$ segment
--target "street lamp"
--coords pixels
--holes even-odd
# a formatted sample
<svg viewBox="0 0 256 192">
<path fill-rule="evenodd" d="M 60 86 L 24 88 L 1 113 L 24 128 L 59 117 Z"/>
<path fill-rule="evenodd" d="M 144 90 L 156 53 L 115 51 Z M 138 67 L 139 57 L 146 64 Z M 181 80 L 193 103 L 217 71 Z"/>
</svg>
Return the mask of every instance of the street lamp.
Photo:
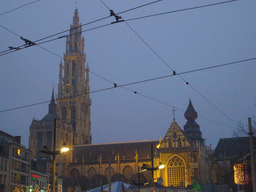
<svg viewBox="0 0 256 192">
<path fill-rule="evenodd" d="M 142 171 L 140 172 L 147 171 L 151 171 L 152 178 L 151 187 L 154 187 L 154 171 L 157 170 L 165 168 L 165 165 L 162 165 L 161 163 L 156 167 L 154 167 L 153 156 L 153 143 L 151 143 L 151 168 L 146 166 L 144 163 L 142 167 L 141 166 Z"/>
<path fill-rule="evenodd" d="M 48 149 L 45 145 L 43 148 L 40 152 L 44 153 L 48 155 L 52 155 L 53 157 L 53 174 L 52 178 L 53 192 L 57 191 L 55 189 L 55 180 L 56 170 L 55 172 L 56 166 L 56 161 L 55 157 L 61 153 L 69 151 L 69 148 L 68 147 L 63 145 L 62 149 L 60 151 L 56 151 L 56 119 L 54 119 L 54 127 L 53 144 L 53 149 L 52 151 L 48 150 Z"/>
<path fill-rule="evenodd" d="M 142 167 L 141 166 L 142 171 L 141 172 L 148 171 L 152 171 L 152 170 L 154 171 L 159 170 L 165 168 L 165 165 L 162 165 L 160 161 L 160 164 L 156 167 L 150 168 L 152 167 L 147 167 L 146 163 L 145 165 L 144 163 Z"/>
</svg>

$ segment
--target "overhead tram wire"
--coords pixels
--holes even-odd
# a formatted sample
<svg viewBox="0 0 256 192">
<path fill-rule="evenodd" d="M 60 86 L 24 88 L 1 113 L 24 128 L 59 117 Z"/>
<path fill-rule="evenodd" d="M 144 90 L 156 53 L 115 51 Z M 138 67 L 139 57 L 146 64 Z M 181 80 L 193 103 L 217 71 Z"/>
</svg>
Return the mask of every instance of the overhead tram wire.
<svg viewBox="0 0 256 192">
<path fill-rule="evenodd" d="M 70 29 L 66 30 L 65 30 L 61 32 L 48 36 L 32 42 L 35 42 L 37 44 L 43 44 L 41 43 L 37 43 L 37 42 L 53 37 L 69 31 Z M 136 7 L 133 8 L 122 12 L 123 13 L 128 12 L 142 7 L 158 2 L 163 0 L 159 0 L 149 3 Z M 112 16 L 109 16 L 105 17 L 89 22 L 85 24 L 81 25 L 82 26 L 88 25 L 105 19 L 110 17 Z M 11 53 L 15 51 L 18 51 L 16 50 L 8 50 L 0 52 L 1 56 Z M 110 25 L 111 24 L 105 24 L 107 25 L 97 26 L 99 27 L 94 27 L 94 28 L 82 31 L 83 32 L 84 32 L 96 29 Z M 66 35 L 64 36 L 58 37 L 54 39 L 49 40 L 42 43 L 50 42 L 61 38 L 66 37 Z M 20 50 L 28 47 L 21 46 L 17 47 L 20 48 L 17 50 Z M 79 28 L 80 26 L 77 26 L 79 27 L 74 27 L 73 29 Z M 73 35 L 77 34 L 75 33 L 73 34 L 71 35 Z M 8 53 L 5 53 L 6 52 Z M 4 54 L 1 54 L 2 53 Z"/>
<path fill-rule="evenodd" d="M 171 65 L 168 65 L 160 55 L 154 51 L 154 49 L 150 46 L 149 45 L 127 22 L 126 20 L 122 18 L 123 20 L 127 25 L 139 38 L 158 58 L 170 69 L 172 70 L 174 75 L 176 74 L 176 71 L 169 66 Z M 177 75 L 188 85 L 198 94 L 206 101 L 231 121 L 237 125 L 239 125 L 236 122 L 229 117 L 223 112 L 219 109 L 211 102 L 204 96 L 195 88 L 187 81 L 180 75 Z M 199 6 L 192 8 L 194 9 L 207 7 L 212 6 L 218 5 L 226 3 L 234 2 L 239 0 L 231 0 L 229 1 L 221 2 L 207 5 Z M 112 10 L 102 1 L 104 0 L 100 0 L 106 7 L 111 13 Z M 188 9 L 182 9 L 182 11 L 185 10 L 193 10 L 190 8 L 191 9 L 186 8 Z M 118 23 L 118 18 L 117 21 Z M 115 16 L 116 18 L 116 15 Z"/>
<path fill-rule="evenodd" d="M 187 8 L 176 10 L 170 11 L 154 14 L 149 15 L 145 16 L 138 17 L 136 18 L 126 19 L 126 21 L 132 21 L 142 19 L 153 17 L 169 14 L 181 12 L 186 11 L 197 9 L 209 7 L 218 5 L 230 3 L 235 2 L 240 0 L 229 0 L 227 1 L 226 1 L 215 3 L 204 5 L 198 6 Z M 120 12 L 119 14 L 121 14 Z"/>
<path fill-rule="evenodd" d="M 36 0 L 38 1 L 31 2 L 20 6 L 11 10 L 7 11 L 3 13 L 0 13 L 0 16 L 4 15 L 19 9 L 26 6 L 36 3 L 42 0 Z"/>
<path fill-rule="evenodd" d="M 12 50 L 14 49 L 10 50 L 11 49 L 0 52 L 0 56 L 6 55 L 7 54 L 12 53 L 16 51 L 18 51 L 29 47 L 33 47 L 32 46 L 28 46 L 20 45 L 22 46 L 18 46 L 17 49 L 18 50 Z M 84 30 L 81 32 L 85 32 L 97 29 L 104 27 L 109 26 L 112 24 L 110 23 L 103 25 L 91 28 L 91 29 Z M 46 43 L 53 41 L 66 37 L 67 36 L 60 36 L 62 37 L 58 37 L 54 39 L 48 40 L 43 42 L 37 43 L 36 44 L 36 45 L 40 46 L 38 45 Z M 71 35 L 77 34 L 75 33 Z M 12 32 L 9 30 L 8 30 L 8 31 Z M 32 41 L 35 42 L 37 41 Z M 7 29 L 6 27 L 5 29 Z"/>
<path fill-rule="evenodd" d="M 156 99 L 132 90 L 126 87 L 126 86 L 138 84 L 151 81 L 157 80 L 170 77 L 172 77 L 175 75 L 169 75 L 165 76 L 159 77 L 140 81 L 119 85 L 114 86 L 89 92 L 88 94 L 91 94 L 109 90 L 121 87 L 129 91 L 139 95 L 148 99 L 159 103 L 170 107 L 174 107 L 173 105 L 172 105 Z M 198 69 L 182 72 L 179 74 L 186 74 L 200 71 L 207 70 L 219 67 L 236 64 L 240 63 L 245 62 L 256 60 L 256 56 L 255 58 L 252 58 L 238 61 L 222 64 L 209 67 L 205 68 Z M 12 108 L 4 110 L 1 110 L 0 113 L 25 108 L 43 104 L 51 102 L 49 100 L 47 101 L 41 102 L 23 106 Z M 199 117 L 212 122 L 225 126 L 232 129 L 236 129 L 236 128 L 229 126 L 213 120 L 206 118 L 202 116 L 199 116 Z M 105 80 L 113 84 L 115 84 L 105 78 L 103 78 Z M 69 97 L 74 97 L 81 96 L 81 93 L 80 95 L 71 96 Z M 186 111 L 179 108 L 175 107 L 175 108 L 182 111 Z M 102 78 L 101 76 L 95 75 L 101 78 Z"/>
<path fill-rule="evenodd" d="M 36 45 L 38 46 L 42 49 L 60 58 L 64 60 L 66 59 L 61 56 L 43 47 L 37 44 Z M 98 77 L 113 84 L 114 84 L 114 83 L 110 81 L 105 78 L 100 76 L 101 75 L 97 75 L 97 74 L 90 71 L 89 72 Z M 21 37 L 19 35 L 8 29 L 2 26 L 4 28 L 10 32 L 14 34 L 19 37 Z M 86 69 L 85 69 L 80 66 L 78 66 L 82 68 L 81 69 L 86 71 Z M 27 48 L 26 46 L 25 48 Z M 15 51 L 17 51 L 16 49 Z"/>
<path fill-rule="evenodd" d="M 104 90 L 112 89 L 112 88 L 106 88 L 106 89 L 103 89 Z M 99 90 L 94 92 L 99 92 L 99 91 L 102 91 L 102 90 Z M 152 99 L 152 98 L 146 96 L 147 98 Z M 4 112 L 4 111 L 0 111 L 0 112 Z M 157 101 L 157 100 L 153 99 L 154 100 Z M 163 103 L 162 101 L 161 103 Z M 135 92 L 133 91 L 135 93 Z M 7 111 L 5 110 L 5 111 Z M 51 52 L 52 53 L 52 52 Z M 57 56 L 58 56 L 58 55 Z M 106 79 L 105 79 L 106 80 Z M 109 82 L 110 82 L 110 81 Z M 112 82 L 111 82 L 112 83 Z M 137 93 L 137 92 L 136 92 Z M 142 96 L 143 96 L 143 95 Z M 9 110 L 8 111 L 9 111 Z"/>
<path fill-rule="evenodd" d="M 196 9 L 201 8 L 218 5 L 220 4 L 229 3 L 236 1 L 239 1 L 237 0 L 230 0 L 232 1 L 227 1 L 211 4 L 200 6 L 188 8 L 177 10 L 166 12 L 156 14 L 145 16 L 135 18 L 127 19 L 125 20 L 128 21 L 133 21 L 135 20 L 148 18 L 168 14 L 184 11 Z M 34 41 L 35 43 L 40 44 L 42 44 L 57 40 L 62 38 L 66 37 L 66 35 L 62 36 L 52 39 L 39 43 L 36 42 L 38 42 L 61 34 L 65 32 L 67 32 L 71 29 L 69 29 L 64 31 L 45 37 L 38 40 Z M 121 14 L 130 11 L 146 6 L 157 2 L 161 1 L 163 0 L 160 0 L 156 1 L 146 4 L 124 11 L 118 13 L 116 14 Z M 111 17 L 109 16 L 106 17 L 92 21 L 82 25 L 80 26 L 83 26 L 91 24 L 105 19 Z M 104 27 L 109 25 L 111 24 L 106 24 L 100 26 L 85 30 L 81 31 L 84 32 L 85 32 L 93 30 Z M 18 50 L 7 50 L 0 52 L 0 56 L 2 56 L 16 51 Z M 18 46 L 19 50 L 21 50 L 29 47 L 25 47 L 22 45 L 23 46 Z M 76 29 L 78 27 L 76 27 L 72 29 Z M 75 33 L 71 35 L 74 35 L 78 33 Z M 2 53 L 4 54 L 1 54 Z"/>
</svg>

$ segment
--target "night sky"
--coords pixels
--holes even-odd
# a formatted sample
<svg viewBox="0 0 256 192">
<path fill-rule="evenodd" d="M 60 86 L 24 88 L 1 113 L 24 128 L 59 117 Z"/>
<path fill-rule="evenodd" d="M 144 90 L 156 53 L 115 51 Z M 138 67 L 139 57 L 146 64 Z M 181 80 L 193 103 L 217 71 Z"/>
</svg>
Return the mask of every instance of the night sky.
<svg viewBox="0 0 256 192">
<path fill-rule="evenodd" d="M 215 148 L 219 138 L 233 137 L 233 132 L 241 122 L 247 127 L 248 117 L 256 118 L 256 66 L 256 10 L 256 0 L 238 1 L 218 1 L 212 0 L 190 1 L 177 1 L 164 0 L 137 8 L 154 1 L 134 0 L 77 0 L 77 7 L 80 19 L 80 23 L 84 24 L 107 17 L 106 19 L 83 26 L 85 42 L 85 52 L 90 69 L 91 107 L 91 123 L 92 143 L 104 143 L 142 140 L 163 139 L 173 120 L 173 107 L 175 107 L 175 120 L 182 130 L 186 122 L 184 114 L 190 99 L 199 116 L 196 122 L 200 125 L 205 143 Z M 42 41 L 54 39 L 68 34 L 76 6 L 76 1 L 70 0 L 60 0 L 56 1 L 48 0 L 35 1 L 19 0 L 0 1 L 0 32 L 1 36 L 0 55 L 0 129 L 8 134 L 22 136 L 21 140 L 23 145 L 28 146 L 29 128 L 33 119 L 41 120 L 48 112 L 48 104 L 51 98 L 52 87 L 57 94 L 60 61 L 66 49 L 66 38 L 61 38 L 46 43 L 9 53 L 8 46 L 17 47 L 24 44 L 20 37 L 35 41 L 65 31 L 65 32 Z M 115 17 L 108 17 L 110 13 L 108 7 L 120 15 L 125 22 L 107 25 L 115 21 Z M 115 82 L 118 86 L 133 83 L 135 84 L 104 90 L 113 87 Z M 173 76 L 173 69 L 177 75 Z M 35 105 L 42 102 L 45 104 Z"/>
</svg>

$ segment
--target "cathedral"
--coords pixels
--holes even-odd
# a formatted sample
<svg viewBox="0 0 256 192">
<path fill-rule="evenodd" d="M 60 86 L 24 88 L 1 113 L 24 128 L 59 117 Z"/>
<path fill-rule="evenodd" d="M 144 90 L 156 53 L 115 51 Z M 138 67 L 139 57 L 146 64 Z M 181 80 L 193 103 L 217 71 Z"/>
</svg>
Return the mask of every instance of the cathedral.
<svg viewBox="0 0 256 192">
<path fill-rule="evenodd" d="M 180 128 L 174 118 L 165 136 L 161 139 L 152 140 L 101 144 L 91 144 L 92 138 L 91 134 L 90 109 L 91 104 L 89 80 L 89 67 L 86 63 L 86 55 L 84 51 L 85 44 L 82 35 L 82 28 L 79 22 L 78 10 L 76 8 L 69 34 L 66 38 L 66 51 L 64 55 L 64 61 L 60 60 L 59 71 L 58 95 L 55 99 L 54 91 L 53 89 L 48 114 L 40 120 L 33 120 L 30 127 L 29 148 L 32 152 L 32 159 L 47 159 L 51 163 L 51 158 L 41 152 L 44 146 L 53 151 L 54 123 L 56 119 L 56 149 L 59 150 L 63 144 L 67 145 L 71 150 L 66 154 L 61 154 L 56 156 L 57 175 L 65 179 L 66 188 L 71 184 L 80 187 L 80 191 L 100 186 L 102 184 L 106 184 L 109 180 L 114 181 L 118 180 L 137 185 L 143 184 L 147 182 L 158 182 L 167 187 L 171 186 L 184 189 L 195 181 L 202 183 L 206 183 L 210 182 L 210 167 L 211 163 L 209 158 L 210 148 L 205 146 L 200 127 L 196 122 L 197 114 L 190 100 L 186 111 L 184 115 L 187 120 L 183 130 Z M 161 164 L 165 165 L 165 169 L 157 169 Z"/>
</svg>

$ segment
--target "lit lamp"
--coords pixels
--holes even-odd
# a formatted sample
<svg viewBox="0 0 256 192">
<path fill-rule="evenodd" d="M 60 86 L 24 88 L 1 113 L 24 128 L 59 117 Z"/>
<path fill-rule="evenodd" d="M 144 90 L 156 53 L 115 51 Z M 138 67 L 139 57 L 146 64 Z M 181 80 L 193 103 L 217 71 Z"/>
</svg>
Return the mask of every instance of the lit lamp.
<svg viewBox="0 0 256 192">
<path fill-rule="evenodd" d="M 153 143 L 151 143 L 151 166 L 153 167 L 149 168 L 144 164 L 143 165 L 141 168 L 143 170 L 140 172 L 147 171 L 151 171 L 152 178 L 151 187 L 154 187 L 154 171 L 157 170 L 165 168 L 165 165 L 162 165 L 160 161 L 159 165 L 156 167 L 154 167 L 153 158 Z"/>
<path fill-rule="evenodd" d="M 159 170 L 165 168 L 165 165 L 161 164 L 161 161 L 157 167 L 150 168 L 152 167 L 147 167 L 146 164 L 143 164 L 142 168 L 141 166 L 142 171 L 141 172 L 147 171 L 151 171 L 154 170 L 152 171 Z"/>
<path fill-rule="evenodd" d="M 55 188 L 55 180 L 56 170 L 55 172 L 56 166 L 56 161 L 55 156 L 61 154 L 59 153 L 63 153 L 69 151 L 69 149 L 65 143 L 64 142 L 63 146 L 60 151 L 56 151 L 56 119 L 54 119 L 54 135 L 53 140 L 54 138 L 53 145 L 53 149 L 52 151 L 48 150 L 49 149 L 45 146 L 44 145 L 43 149 L 39 152 L 44 153 L 48 155 L 52 155 L 53 157 L 53 173 L 52 180 L 53 190 L 51 191 L 55 192 L 56 191 Z"/>
</svg>

